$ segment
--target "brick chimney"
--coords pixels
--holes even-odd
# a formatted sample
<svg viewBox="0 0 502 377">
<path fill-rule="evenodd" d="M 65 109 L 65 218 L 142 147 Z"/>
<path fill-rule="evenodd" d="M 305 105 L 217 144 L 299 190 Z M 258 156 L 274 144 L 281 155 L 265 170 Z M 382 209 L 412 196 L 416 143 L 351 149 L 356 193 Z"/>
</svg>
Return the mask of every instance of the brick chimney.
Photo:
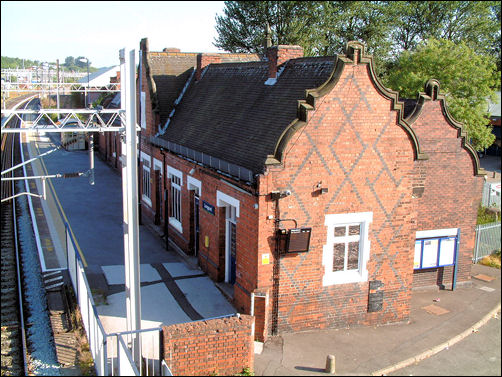
<svg viewBox="0 0 502 377">
<path fill-rule="evenodd" d="M 278 45 L 267 48 L 267 56 L 269 63 L 269 78 L 273 79 L 277 78 L 277 67 L 283 63 L 290 59 L 300 58 L 304 56 L 304 52 L 302 46 L 292 45 Z"/>
<path fill-rule="evenodd" d="M 221 63 L 221 55 L 217 54 L 213 54 L 199 53 L 197 56 L 197 58 L 196 81 L 199 81 L 201 77 L 203 71 L 205 67 L 212 63 Z"/>
</svg>

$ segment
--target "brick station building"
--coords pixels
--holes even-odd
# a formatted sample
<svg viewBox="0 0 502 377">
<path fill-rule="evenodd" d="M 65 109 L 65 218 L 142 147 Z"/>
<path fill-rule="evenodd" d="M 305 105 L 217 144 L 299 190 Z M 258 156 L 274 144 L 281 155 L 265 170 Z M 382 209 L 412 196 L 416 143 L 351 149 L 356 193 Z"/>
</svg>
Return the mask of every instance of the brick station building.
<svg viewBox="0 0 502 377">
<path fill-rule="evenodd" d="M 459 123 L 450 116 L 436 80 L 429 80 L 416 100 L 400 100 L 397 92 L 385 88 L 375 75 L 373 59 L 359 42 L 349 42 L 344 54 L 328 57 L 303 57 L 302 47 L 281 45 L 268 48 L 266 57 L 250 54 L 207 54 L 183 53 L 176 49 L 150 53 L 146 38 L 140 44 L 141 53 L 138 86 L 142 186 L 142 220 L 165 228 L 169 237 L 185 254 L 196 256 L 201 269 L 230 290 L 233 302 L 238 312 L 255 315 L 256 339 L 265 340 L 268 334 L 319 328 L 382 324 L 408 320 L 412 289 L 430 286 L 450 287 L 469 283 L 477 209 L 480 201 L 483 179 L 478 159 Z"/>
</svg>

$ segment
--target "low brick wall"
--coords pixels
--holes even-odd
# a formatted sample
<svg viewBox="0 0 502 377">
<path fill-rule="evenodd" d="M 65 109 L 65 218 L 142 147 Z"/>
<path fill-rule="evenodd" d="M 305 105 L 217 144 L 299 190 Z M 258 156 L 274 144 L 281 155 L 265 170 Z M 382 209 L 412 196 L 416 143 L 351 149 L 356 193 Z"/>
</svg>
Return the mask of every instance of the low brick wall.
<svg viewBox="0 0 502 377">
<path fill-rule="evenodd" d="M 265 295 L 261 296 L 255 296 L 254 301 L 255 328 L 255 340 L 261 342 L 266 342 L 267 338 L 268 324 L 268 297 Z"/>
<path fill-rule="evenodd" d="M 253 331 L 254 317 L 247 315 L 239 315 L 241 316 L 172 325 L 163 327 L 164 341 L 164 358 L 174 375 L 231 375 L 241 372 L 243 368 L 252 368 L 254 361 L 254 336 Z"/>
</svg>

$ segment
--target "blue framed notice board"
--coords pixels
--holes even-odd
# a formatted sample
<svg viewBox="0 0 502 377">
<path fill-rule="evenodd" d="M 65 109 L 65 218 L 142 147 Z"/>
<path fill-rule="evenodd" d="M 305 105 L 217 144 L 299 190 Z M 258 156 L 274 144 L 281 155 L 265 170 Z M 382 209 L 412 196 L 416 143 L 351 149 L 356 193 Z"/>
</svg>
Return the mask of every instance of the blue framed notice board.
<svg viewBox="0 0 502 377">
<path fill-rule="evenodd" d="M 455 264 L 455 256 L 457 249 L 457 236 L 450 236 L 448 237 L 436 237 L 432 238 L 416 239 L 415 244 L 414 269 L 422 269 L 442 267 L 447 266 L 451 266 Z"/>
</svg>

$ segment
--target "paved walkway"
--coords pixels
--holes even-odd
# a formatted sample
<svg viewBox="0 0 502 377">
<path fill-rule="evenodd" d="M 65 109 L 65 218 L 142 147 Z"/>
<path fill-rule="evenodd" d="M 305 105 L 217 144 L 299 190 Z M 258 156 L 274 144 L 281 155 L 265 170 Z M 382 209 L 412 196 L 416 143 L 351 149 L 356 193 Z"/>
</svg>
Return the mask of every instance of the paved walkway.
<svg viewBox="0 0 502 377">
<path fill-rule="evenodd" d="M 388 374 L 438 352 L 468 336 L 476 336 L 473 330 L 492 318 L 500 310 L 501 292 L 500 270 L 478 265 L 472 265 L 472 285 L 458 287 L 455 291 L 441 290 L 413 291 L 410 322 L 378 327 L 363 327 L 335 330 L 320 330 L 272 337 L 255 356 L 254 368 L 256 375 L 325 375 L 326 355 L 334 355 L 336 359 L 336 374 L 351 375 Z M 46 269 L 65 267 L 64 220 L 69 223 L 86 263 L 86 274 L 94 292 L 99 315 L 107 333 L 125 330 L 125 304 L 123 259 L 121 179 L 116 172 L 96 157 L 96 185 L 90 186 L 86 178 L 66 179 L 54 179 L 48 186 L 47 202 L 34 199 L 36 215 L 46 219 L 46 225 L 40 219 L 41 241 Z M 172 250 L 167 251 L 159 237 L 142 225 L 140 229 L 141 270 L 142 328 L 148 328 L 235 313 L 234 309 L 226 300 L 208 277 Z M 85 171 L 89 168 L 87 151 L 69 152 L 60 150 L 33 164 L 33 174 Z M 35 143 L 30 144 L 31 154 L 38 154 L 53 148 L 60 137 L 41 135 L 35 136 Z"/>
<path fill-rule="evenodd" d="M 473 330 L 486 322 L 500 311 L 501 293 L 500 270 L 480 265 L 472 265 L 472 285 L 468 287 L 458 287 L 455 291 L 434 289 L 430 290 L 414 291 L 412 296 L 410 321 L 405 323 L 375 327 L 362 327 L 334 330 L 320 330 L 277 336 L 265 343 L 261 354 L 255 356 L 254 368 L 256 375 L 326 375 L 325 370 L 327 355 L 335 355 L 336 375 L 385 375 L 430 356 L 469 336 L 476 336 Z"/>
<path fill-rule="evenodd" d="M 47 200 L 33 199 L 43 253 L 41 260 L 45 270 L 66 268 L 66 247 L 64 222 L 68 223 L 77 243 L 77 247 L 85 266 L 86 273 L 97 307 L 100 318 L 107 333 L 126 331 L 125 280 L 124 267 L 122 201 L 121 176 L 96 156 L 95 161 L 95 185 L 91 186 L 86 177 L 66 179 L 52 179 L 46 186 Z M 142 311 L 142 329 L 234 314 L 235 310 L 207 276 L 195 266 L 190 264 L 173 249 L 165 250 L 165 244 L 156 233 L 144 226 L 140 226 L 140 268 Z M 60 149 L 31 164 L 28 173 L 37 175 L 63 173 L 84 172 L 89 169 L 88 151 L 68 151 Z M 25 146 L 26 155 L 32 157 L 48 151 L 59 145 L 60 136 L 56 134 L 41 134 L 27 136 L 31 142 Z M 40 182 L 33 182 L 30 189 L 42 192 L 43 188 Z"/>
</svg>

